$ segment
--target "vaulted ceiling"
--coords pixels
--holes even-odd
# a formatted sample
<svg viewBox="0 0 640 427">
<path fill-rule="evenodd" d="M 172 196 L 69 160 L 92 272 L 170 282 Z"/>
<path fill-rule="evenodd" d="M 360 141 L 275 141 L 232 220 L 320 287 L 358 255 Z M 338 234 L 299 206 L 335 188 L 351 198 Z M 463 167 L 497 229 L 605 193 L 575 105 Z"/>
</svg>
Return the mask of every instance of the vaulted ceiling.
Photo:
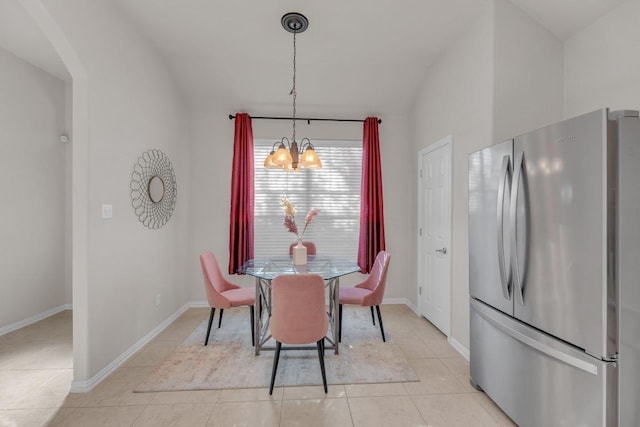
<svg viewBox="0 0 640 427">
<path fill-rule="evenodd" d="M 255 113 L 289 112 L 292 73 L 293 37 L 281 27 L 280 20 L 283 14 L 292 11 L 303 13 L 310 21 L 309 30 L 297 36 L 297 86 L 299 110 L 316 114 L 326 112 L 382 113 L 391 109 L 405 111 L 411 106 L 415 93 L 430 65 L 486 8 L 491 0 L 274 0 L 207 1 L 203 0 L 109 0 L 124 13 L 165 59 L 190 105 L 216 104 L 236 110 L 249 109 Z M 1 0 L 0 5 L 0 46 L 64 80 L 68 77 L 65 69 L 48 43 L 21 7 L 19 0 Z M 510 0 L 561 39 L 566 39 L 625 0 Z"/>
</svg>

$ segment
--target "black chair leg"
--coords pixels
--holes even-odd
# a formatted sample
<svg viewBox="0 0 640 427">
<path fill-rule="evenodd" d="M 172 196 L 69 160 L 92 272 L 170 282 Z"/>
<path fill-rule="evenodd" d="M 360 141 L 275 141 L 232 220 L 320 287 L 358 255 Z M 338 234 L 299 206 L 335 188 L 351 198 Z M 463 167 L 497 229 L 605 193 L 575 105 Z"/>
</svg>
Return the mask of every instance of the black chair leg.
<svg viewBox="0 0 640 427">
<path fill-rule="evenodd" d="M 317 346 L 319 359 L 321 370 L 323 382 L 324 390 L 326 394 L 328 392 L 327 387 L 325 368 L 323 350 L 323 339 L 322 339 L 318 341 L 317 342 Z"/>
<path fill-rule="evenodd" d="M 252 305 L 249 306 L 250 312 L 251 332 L 252 347 L 253 345 L 255 348 L 255 343 L 254 324 L 254 306 Z"/>
<path fill-rule="evenodd" d="M 220 328 L 222 320 L 223 314 L 223 310 L 221 307 L 220 311 L 219 318 L 218 328 Z"/>
<path fill-rule="evenodd" d="M 213 320 L 215 312 L 215 308 L 211 308 L 208 324 L 208 328 L 207 331 L 204 345 L 206 346 L 208 343 L 208 341 Z"/>
<path fill-rule="evenodd" d="M 386 342 L 383 325 L 380 309 L 378 304 L 376 307 L 376 309 L 381 331 L 383 342 Z"/>
<path fill-rule="evenodd" d="M 339 319 L 339 323 L 338 338 L 338 342 L 341 342 L 342 321 L 342 315 L 343 305 L 341 304 L 339 304 L 339 315 L 338 313 Z"/>
<path fill-rule="evenodd" d="M 277 370 L 279 358 L 281 347 L 281 342 L 277 341 L 276 342 L 276 346 L 273 365 L 272 372 L 270 387 L 269 391 L 269 395 L 272 395 L 273 390 L 274 386 L 274 383 Z"/>
<path fill-rule="evenodd" d="M 370 306 L 371 314 L 373 325 L 375 325 L 375 321 L 374 312 L 373 306 Z"/>
</svg>

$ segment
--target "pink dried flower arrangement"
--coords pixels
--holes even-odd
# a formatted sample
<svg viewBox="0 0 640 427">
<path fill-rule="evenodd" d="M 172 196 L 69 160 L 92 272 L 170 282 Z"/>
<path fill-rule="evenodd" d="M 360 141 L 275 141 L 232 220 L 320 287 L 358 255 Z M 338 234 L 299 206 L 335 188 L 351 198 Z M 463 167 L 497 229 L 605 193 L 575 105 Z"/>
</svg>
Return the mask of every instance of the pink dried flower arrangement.
<svg viewBox="0 0 640 427">
<path fill-rule="evenodd" d="M 284 224 L 288 231 L 298 235 L 297 225 L 295 223 L 294 217 L 286 215 L 285 214 L 284 220 Z"/>
<path fill-rule="evenodd" d="M 320 210 L 315 208 L 310 209 L 305 218 L 305 222 L 303 230 L 299 235 L 298 228 L 295 221 L 295 217 L 296 209 L 291 203 L 286 196 L 282 196 L 281 201 L 284 211 L 284 225 L 287 231 L 294 233 L 298 239 L 301 239 L 309 225 L 318 214 Z"/>
</svg>

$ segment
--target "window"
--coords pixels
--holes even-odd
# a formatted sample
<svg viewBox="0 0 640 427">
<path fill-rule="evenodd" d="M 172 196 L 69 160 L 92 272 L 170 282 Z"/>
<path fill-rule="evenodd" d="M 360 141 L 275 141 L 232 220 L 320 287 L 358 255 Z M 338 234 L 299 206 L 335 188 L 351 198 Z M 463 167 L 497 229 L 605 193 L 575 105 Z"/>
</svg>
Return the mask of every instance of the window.
<svg viewBox="0 0 640 427">
<path fill-rule="evenodd" d="M 323 165 L 321 170 L 304 170 L 288 173 L 278 169 L 267 169 L 263 167 L 264 160 L 273 147 L 274 140 L 255 139 L 254 144 L 255 173 L 254 177 L 255 199 L 254 238 L 254 256 L 259 257 L 288 254 L 290 244 L 296 241 L 295 235 L 287 231 L 283 224 L 284 213 L 279 199 L 285 193 L 296 209 L 296 223 L 301 233 L 304 226 L 304 219 L 310 208 L 318 208 L 320 212 L 303 236 L 303 240 L 313 241 L 316 245 L 318 253 L 356 259 L 358 250 L 360 205 L 360 186 L 362 162 L 362 141 L 312 140 Z"/>
</svg>

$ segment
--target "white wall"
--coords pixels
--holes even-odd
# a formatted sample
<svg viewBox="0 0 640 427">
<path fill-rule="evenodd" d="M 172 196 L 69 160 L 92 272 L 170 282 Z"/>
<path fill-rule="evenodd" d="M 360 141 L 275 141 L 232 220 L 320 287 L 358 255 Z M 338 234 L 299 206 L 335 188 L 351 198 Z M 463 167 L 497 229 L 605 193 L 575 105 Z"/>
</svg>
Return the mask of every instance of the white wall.
<svg viewBox="0 0 640 427">
<path fill-rule="evenodd" d="M 0 193 L 2 197 L 0 210 L 0 328 L 23 321 L 70 303 L 65 297 L 65 147 L 58 139 L 65 131 L 65 83 L 23 61 L 7 51 L 0 49 Z"/>
<path fill-rule="evenodd" d="M 415 143 L 410 164 L 414 171 L 412 177 L 417 177 L 415 155 L 421 150 L 449 134 L 453 134 L 452 169 L 452 246 L 450 252 L 452 256 L 451 337 L 468 348 L 469 335 L 467 196 L 468 178 L 467 158 L 469 153 L 492 143 L 494 75 L 493 70 L 493 11 L 490 7 L 465 34 L 451 46 L 427 72 L 425 80 L 415 102 L 412 120 L 412 131 Z M 413 288 L 410 293 L 412 301 L 416 303 L 416 280 L 412 280 Z M 417 195 L 417 178 L 412 181 L 411 194 Z M 412 237 L 407 243 L 416 246 L 416 238 Z M 411 222 L 415 229 L 417 222 L 415 213 Z M 417 212 L 417 202 L 411 205 L 412 211 Z M 417 270 L 414 262 L 412 273 Z"/>
<path fill-rule="evenodd" d="M 84 299 L 73 304 L 86 304 L 86 331 L 79 339 L 87 343 L 86 369 L 74 373 L 74 383 L 81 383 L 90 379 L 186 303 L 189 296 L 186 280 L 187 212 L 189 196 L 189 133 L 186 107 L 162 60 L 153 49 L 109 2 L 101 0 L 86 2 L 78 0 L 42 1 L 44 5 L 60 28 L 86 70 L 87 92 L 89 103 L 86 113 L 88 126 L 88 194 L 79 197 L 88 197 L 88 245 L 87 262 L 88 282 L 80 294 Z M 129 183 L 133 166 L 142 152 L 152 148 L 160 149 L 171 159 L 176 174 L 178 188 L 176 209 L 170 221 L 160 230 L 149 230 L 139 222 L 131 206 Z M 113 205 L 113 219 L 105 220 L 99 218 L 102 203 Z M 162 294 L 162 305 L 156 306 L 156 294 Z M 74 336 L 74 352 L 78 347 Z M 76 296 L 76 286 L 74 282 L 74 300 Z"/>
<path fill-rule="evenodd" d="M 631 0 L 618 7 L 585 29 L 579 32 L 565 42 L 565 117 L 571 117 L 606 107 L 617 109 L 640 109 L 640 35 L 640 2 Z"/>
<path fill-rule="evenodd" d="M 453 134 L 452 237 L 452 278 L 451 337 L 465 347 L 469 347 L 468 238 L 468 155 L 472 152 L 535 128 L 561 120 L 563 100 L 563 51 L 561 42 L 527 15 L 506 0 L 493 0 L 485 12 L 468 32 L 448 49 L 428 71 L 414 108 L 412 133 L 415 141 L 415 153 L 449 134 Z M 414 182 L 414 195 L 418 191 Z"/>
<path fill-rule="evenodd" d="M 495 0 L 495 64 L 493 144 L 506 139 L 561 120 L 563 115 L 563 45 L 561 41 L 526 14 L 507 0 Z"/>
<path fill-rule="evenodd" d="M 234 130 L 234 122 L 228 119 L 228 115 L 243 110 L 213 106 L 194 112 L 192 119 L 192 134 L 193 140 L 191 174 L 193 196 L 189 211 L 190 234 L 189 257 L 187 263 L 192 301 L 204 301 L 205 297 L 198 257 L 203 251 L 212 251 L 216 254 L 223 270 L 226 274 L 229 259 L 228 242 L 229 209 Z M 405 299 L 412 285 L 408 279 L 415 265 L 411 245 L 406 244 L 412 240 L 410 219 L 412 199 L 406 188 L 411 176 L 405 162 L 409 156 L 408 116 L 389 112 L 378 114 L 383 120 L 379 127 L 382 158 L 382 169 L 385 210 L 385 226 L 387 250 L 393 255 L 388 275 L 385 298 Z M 314 122 L 310 125 L 300 122 L 296 126 L 298 136 L 320 139 L 362 139 L 363 124 L 359 123 Z M 291 134 L 291 123 L 287 121 L 254 120 L 252 124 L 254 137 L 278 139 Z M 371 113 L 350 111 L 345 113 L 332 113 L 307 114 L 311 116 L 366 118 Z M 245 109 L 255 115 L 269 114 L 286 116 L 288 107 L 265 114 L 265 106 Z M 250 277 L 234 276 L 229 279 L 242 286 L 254 286 L 254 281 Z M 363 279 L 361 275 L 355 274 L 343 278 L 340 285 L 349 286 Z"/>
</svg>

